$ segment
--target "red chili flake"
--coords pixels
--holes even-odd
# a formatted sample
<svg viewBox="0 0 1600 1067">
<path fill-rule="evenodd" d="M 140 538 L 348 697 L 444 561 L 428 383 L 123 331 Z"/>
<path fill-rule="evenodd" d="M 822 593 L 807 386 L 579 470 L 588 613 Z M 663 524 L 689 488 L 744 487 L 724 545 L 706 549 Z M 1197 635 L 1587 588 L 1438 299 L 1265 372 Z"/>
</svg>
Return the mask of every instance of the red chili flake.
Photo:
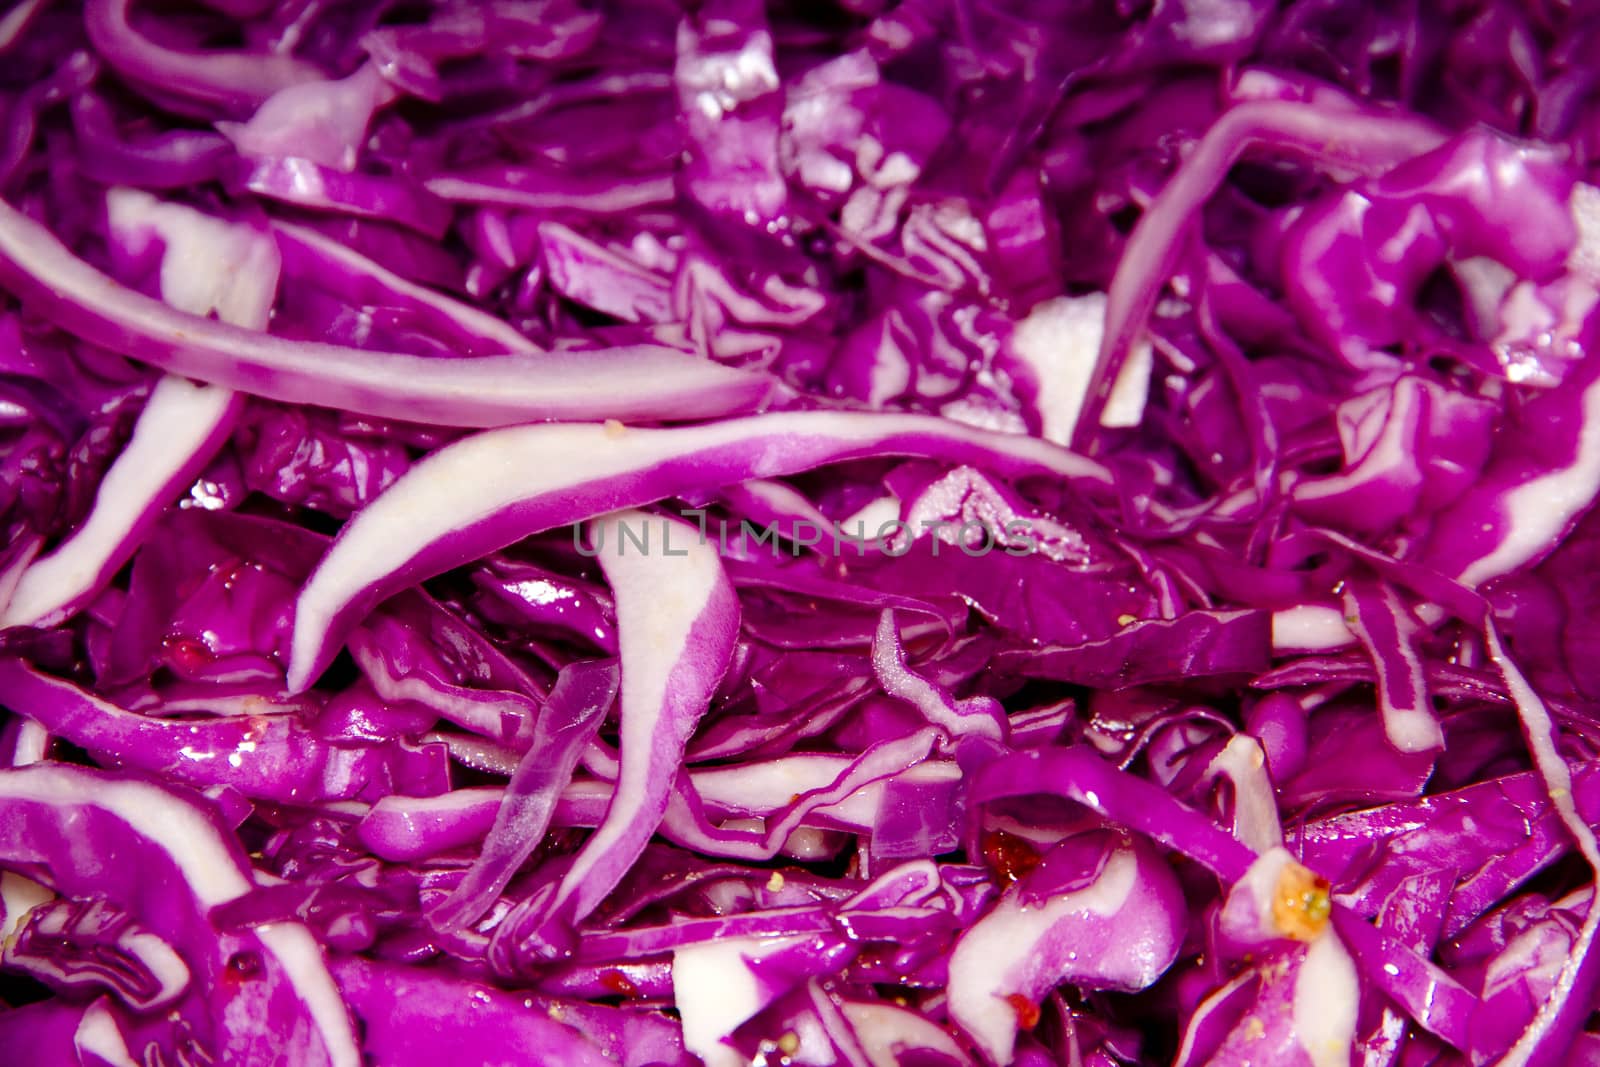
<svg viewBox="0 0 1600 1067">
<path fill-rule="evenodd" d="M 1024 995 L 1017 993 L 1005 996 L 1006 1000 L 1014 1010 L 1020 1029 L 1032 1031 L 1039 1023 L 1041 1016 L 1040 1006 Z"/>
<path fill-rule="evenodd" d="M 226 970 L 227 976 L 237 979 L 246 979 L 256 977 L 262 970 L 262 961 L 257 953 L 250 951 L 242 951 L 233 954 L 226 962 Z"/>
<path fill-rule="evenodd" d="M 599 979 L 601 985 L 620 996 L 632 998 L 639 996 L 639 991 L 636 985 L 619 970 L 612 969 L 602 973 Z"/>
<path fill-rule="evenodd" d="M 196 671 L 208 665 L 215 658 L 209 649 L 201 640 L 177 634 L 168 634 L 162 641 L 164 658 L 173 667 L 183 673 Z"/>
<path fill-rule="evenodd" d="M 1038 866 L 1040 859 L 1038 851 L 1026 840 L 1003 831 L 997 830 L 985 833 L 981 845 L 982 855 L 987 864 L 1001 882 L 1007 885 L 1014 883 Z"/>
</svg>

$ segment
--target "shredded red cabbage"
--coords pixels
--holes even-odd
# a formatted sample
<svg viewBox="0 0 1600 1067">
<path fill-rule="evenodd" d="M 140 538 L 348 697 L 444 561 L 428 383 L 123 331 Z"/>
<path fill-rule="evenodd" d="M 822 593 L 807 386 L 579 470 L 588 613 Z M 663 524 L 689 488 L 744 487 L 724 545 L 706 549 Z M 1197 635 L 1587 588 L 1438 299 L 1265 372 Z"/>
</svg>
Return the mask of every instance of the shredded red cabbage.
<svg viewBox="0 0 1600 1067">
<path fill-rule="evenodd" d="M 1600 511 L 1600 6 L 1583 2 L 923 0 L 20 0 L 0 23 L 0 1059 L 70 1067 L 519 1065 L 959 1067 L 1576 1065 L 1600 1062 Z"/>
</svg>

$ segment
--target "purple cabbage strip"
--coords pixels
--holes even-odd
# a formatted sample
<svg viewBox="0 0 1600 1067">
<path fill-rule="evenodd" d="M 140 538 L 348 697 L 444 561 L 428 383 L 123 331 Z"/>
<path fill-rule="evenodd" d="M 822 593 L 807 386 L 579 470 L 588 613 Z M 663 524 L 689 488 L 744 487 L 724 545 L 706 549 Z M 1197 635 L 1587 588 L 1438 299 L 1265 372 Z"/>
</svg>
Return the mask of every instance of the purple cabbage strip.
<svg viewBox="0 0 1600 1067">
<path fill-rule="evenodd" d="M 1143 215 L 1124 252 L 1108 294 L 1106 322 L 1093 379 L 1087 391 L 1089 419 L 1097 418 L 1143 328 L 1179 251 L 1183 233 L 1196 217 L 1195 206 L 1213 193 L 1243 151 L 1254 144 L 1301 153 L 1318 162 L 1363 173 L 1381 172 L 1399 161 L 1433 147 L 1442 139 L 1434 126 L 1416 119 L 1362 112 L 1352 101 L 1327 91 L 1311 101 L 1244 99 L 1218 120 Z M 1087 419 L 1079 422 L 1080 441 L 1086 434 Z"/>
<path fill-rule="evenodd" d="M 885 692 L 919 708 L 930 722 L 956 737 L 965 735 L 984 736 L 1000 742 L 1004 737 L 1004 711 L 990 696 L 956 700 L 925 679 L 909 670 L 892 609 L 884 609 L 873 642 L 873 668 Z"/>
<path fill-rule="evenodd" d="M 40 311 L 67 322 L 85 338 L 167 370 L 277 400 L 335 406 L 370 415 L 471 426 L 499 425 L 543 418 L 693 418 L 751 410 L 773 393 L 774 383 L 759 375 L 701 363 L 660 345 L 479 357 L 446 362 L 393 353 L 366 353 L 325 344 L 293 342 L 184 314 L 118 285 L 75 256 L 50 233 L 9 205 L 0 204 L 0 259 L 9 285 L 30 295 Z M 647 387 L 622 404 L 595 379 L 615 374 L 635 375 Z"/>
<path fill-rule="evenodd" d="M 325 558 L 298 601 L 291 688 L 310 686 L 332 655 L 341 631 L 389 593 L 528 536 L 622 508 L 651 503 L 697 484 L 720 483 L 796 472 L 848 459 L 889 455 L 971 455 L 1018 473 L 1037 473 L 1096 483 L 1106 477 L 1103 468 L 1050 445 L 914 416 L 869 418 L 855 413 L 796 412 L 675 430 L 633 429 L 617 423 L 513 428 L 469 438 L 434 454 L 353 521 Z M 643 518 L 613 531 L 611 549 L 599 544 L 592 551 L 602 559 L 622 552 L 621 536 L 656 537 L 656 552 L 672 556 L 685 549 L 669 545 L 671 530 L 685 543 L 697 543 L 701 534 L 674 521 Z M 641 541 L 640 554 L 652 551 Z"/>
<path fill-rule="evenodd" d="M 216 179 L 228 154 L 228 141 L 213 132 L 197 130 L 177 130 L 147 138 L 125 137 L 117 128 L 114 116 L 106 102 L 87 90 L 73 98 L 69 105 L 79 145 L 80 162 L 85 173 L 100 181 L 148 189 L 176 189 Z"/>
<path fill-rule="evenodd" d="M 132 19 L 132 0 L 86 0 L 84 7 L 84 29 L 106 62 L 137 84 L 147 84 L 172 94 L 229 111 L 248 108 L 282 89 L 322 77 L 316 67 L 287 55 L 240 53 L 169 48 L 139 32 Z"/>
<path fill-rule="evenodd" d="M 356 1064 L 361 1061 L 349 1018 L 314 941 L 306 929 L 288 924 L 246 935 L 226 935 L 209 926 L 206 912 L 251 890 L 250 867 L 232 834 L 203 804 L 144 782 L 124 780 L 85 769 L 48 764 L 6 771 L 0 778 L 0 849 L 8 863 L 35 872 L 54 890 L 67 896 L 92 895 L 128 910 L 147 929 L 182 952 L 184 961 L 198 972 L 171 1038 L 190 1026 L 199 1047 L 227 1063 L 288 1054 L 307 1064 Z"/>
<path fill-rule="evenodd" d="M 1347 583 L 1344 601 L 1351 628 L 1373 659 L 1380 710 L 1389 742 L 1402 752 L 1416 752 L 1443 747 L 1443 735 L 1433 717 L 1426 680 L 1416 643 L 1420 628 L 1391 586 L 1357 578 Z"/>
<path fill-rule="evenodd" d="M 588 534 L 617 602 L 620 668 L 619 755 L 616 784 L 602 822 L 558 881 L 549 883 L 546 895 L 530 897 L 532 908 L 513 927 L 518 950 L 547 957 L 570 955 L 573 945 L 571 927 L 594 910 L 638 856 L 666 812 L 672 778 L 684 750 L 728 666 L 738 626 L 738 602 L 710 543 L 694 541 L 691 526 L 626 510 L 590 524 Z M 662 555 L 628 554 L 626 538 L 657 524 L 664 543 L 673 528 L 686 543 L 679 562 Z"/>
<path fill-rule="evenodd" d="M 162 939 L 142 929 L 126 912 L 104 901 L 83 902 L 57 899 L 31 907 L 15 924 L 15 931 L 2 956 L 6 966 L 24 972 L 57 989 L 69 990 L 78 985 L 94 990 L 108 988 L 133 1009 L 144 1012 L 168 1007 L 184 992 L 191 978 L 186 964 Z"/>
<path fill-rule="evenodd" d="M 161 718 L 120 708 L 55 678 L 42 675 L 16 659 L 0 662 L 8 706 L 39 723 L 51 734 L 68 740 L 116 765 L 137 767 L 196 787 L 228 785 L 253 798 L 289 802 L 314 798 L 329 800 L 367 795 L 375 799 L 392 791 L 436 791 L 444 786 L 444 768 L 436 753 L 396 743 L 381 747 L 347 747 L 330 744 L 328 737 L 293 714 L 252 714 L 199 719 Z"/>
<path fill-rule="evenodd" d="M 953 1019 L 974 1039 L 989 1061 L 1010 1062 L 1021 1014 L 1017 1005 L 1037 1004 L 1047 991 L 1066 980 L 1083 988 L 1136 991 L 1151 985 L 1177 958 L 1182 924 L 1174 922 L 1182 892 L 1175 875 L 1152 847 L 1131 839 L 1120 842 L 1108 834 L 1109 840 L 1070 838 L 1058 845 L 983 918 L 964 933 L 950 959 L 950 1008 Z"/>
<path fill-rule="evenodd" d="M 350 959 L 335 966 L 335 976 L 355 1018 L 363 1022 L 367 1052 L 380 1062 L 398 1067 L 436 1062 L 440 1056 L 467 1057 L 494 1056 L 506 1063 L 548 1061 L 584 1067 L 598 1067 L 615 1061 L 607 1057 L 605 1047 L 590 1039 L 583 1031 L 564 1022 L 560 1003 L 537 1007 L 524 1003 L 524 999 L 493 987 L 419 969 Z"/>
<path fill-rule="evenodd" d="M 21 573 L 0 614 L 0 625 L 40 625 L 63 620 L 106 585 L 160 518 L 173 494 L 188 489 L 230 436 L 242 406 L 242 399 L 224 388 L 193 385 L 181 378 L 165 377 L 155 386 L 123 454 L 101 484 L 95 509 L 73 536 L 33 562 Z"/>
<path fill-rule="evenodd" d="M 1154 841 L 1191 858 L 1229 884 L 1242 877 L 1254 858 L 1254 853 L 1200 813 L 1179 802 L 1159 786 L 1115 769 L 1097 756 L 1079 749 L 1014 754 L 986 764 L 971 782 L 970 803 L 982 804 L 1009 797 L 1049 794 L 1070 799 L 1103 815 L 1111 823 L 1144 833 Z"/>
<path fill-rule="evenodd" d="M 562 790 L 569 783 L 585 746 L 589 743 L 616 696 L 617 670 L 614 664 L 580 662 L 568 666 L 558 678 L 535 727 L 532 741 L 508 784 L 477 861 L 448 897 L 429 914 L 430 922 L 449 932 L 479 917 L 500 894 L 546 833 Z"/>
<path fill-rule="evenodd" d="M 243 400 L 225 388 L 199 386 L 169 375 L 157 382 L 122 454 L 106 472 L 92 512 L 74 534 L 24 571 L 0 619 L 0 626 L 58 621 L 97 592 L 132 554 L 175 492 L 185 489 L 211 463 L 235 427 Z M 130 259 L 140 258 L 150 245 L 160 244 L 159 287 L 162 299 L 177 310 L 211 316 L 255 330 L 266 326 L 278 284 L 278 257 L 268 238 L 247 225 L 235 225 L 126 189 L 107 194 L 107 210 L 115 248 Z"/>
</svg>

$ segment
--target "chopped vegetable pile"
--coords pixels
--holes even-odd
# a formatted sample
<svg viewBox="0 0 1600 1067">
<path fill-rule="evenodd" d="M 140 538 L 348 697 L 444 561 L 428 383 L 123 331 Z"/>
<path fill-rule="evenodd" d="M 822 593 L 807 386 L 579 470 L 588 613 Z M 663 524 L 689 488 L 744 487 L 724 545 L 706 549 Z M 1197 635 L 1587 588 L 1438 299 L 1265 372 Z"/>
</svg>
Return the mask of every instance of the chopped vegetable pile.
<svg viewBox="0 0 1600 1067">
<path fill-rule="evenodd" d="M 1600 7 L 1582 0 L 1117 0 L 183 0 L 19 0 L 0 23 L 0 1062 L 87 1067 L 551 1065 L 887 1067 L 1590 1064 L 1600 1062 L 1600 711 Z"/>
</svg>

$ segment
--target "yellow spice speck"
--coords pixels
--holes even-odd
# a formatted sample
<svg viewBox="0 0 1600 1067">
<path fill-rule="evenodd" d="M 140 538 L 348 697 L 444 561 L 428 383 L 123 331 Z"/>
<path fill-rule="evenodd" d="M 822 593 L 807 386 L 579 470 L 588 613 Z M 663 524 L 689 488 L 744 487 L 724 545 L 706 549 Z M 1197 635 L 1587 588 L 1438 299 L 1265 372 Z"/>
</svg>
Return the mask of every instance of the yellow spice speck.
<svg viewBox="0 0 1600 1067">
<path fill-rule="evenodd" d="M 1309 942 L 1320 936 L 1328 925 L 1331 912 L 1331 896 L 1328 882 L 1299 863 L 1291 861 L 1282 869 L 1272 901 L 1272 911 L 1274 922 L 1283 935 L 1292 939 Z"/>
</svg>

